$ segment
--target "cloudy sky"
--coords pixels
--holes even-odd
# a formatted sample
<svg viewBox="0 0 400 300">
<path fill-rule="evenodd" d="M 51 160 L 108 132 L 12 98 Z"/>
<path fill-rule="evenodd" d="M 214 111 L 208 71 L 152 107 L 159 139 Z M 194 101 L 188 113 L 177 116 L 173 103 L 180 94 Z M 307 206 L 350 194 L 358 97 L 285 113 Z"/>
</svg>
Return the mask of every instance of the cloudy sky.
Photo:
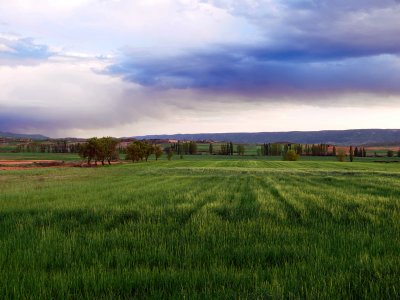
<svg viewBox="0 0 400 300">
<path fill-rule="evenodd" d="M 103 135 L 124 136 L 151 134 L 175 133 L 313 130 L 363 128 L 400 128 L 400 1 L 390 0 L 158 0 L 0 0 L 0 131 L 40 133 L 54 137 Z"/>
</svg>

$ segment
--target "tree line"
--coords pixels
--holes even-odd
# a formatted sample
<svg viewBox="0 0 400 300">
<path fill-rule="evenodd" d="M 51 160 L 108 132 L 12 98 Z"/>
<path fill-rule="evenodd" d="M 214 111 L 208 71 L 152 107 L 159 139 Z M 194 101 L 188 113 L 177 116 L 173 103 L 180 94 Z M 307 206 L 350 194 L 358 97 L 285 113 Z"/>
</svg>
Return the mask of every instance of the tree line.
<svg viewBox="0 0 400 300">
<path fill-rule="evenodd" d="M 164 152 L 170 160 L 174 154 L 182 155 L 195 155 L 201 153 L 207 153 L 211 155 L 245 155 L 248 150 L 244 144 L 233 144 L 232 142 L 218 143 L 209 143 L 208 147 L 199 152 L 197 142 L 193 141 L 172 143 L 166 146 L 157 145 L 151 144 L 146 141 L 136 141 L 128 145 L 128 147 L 122 147 L 117 139 L 109 137 L 92 138 L 83 143 L 72 143 L 67 140 L 59 140 L 48 142 L 42 142 L 36 141 L 17 145 L 13 152 L 48 153 L 76 153 L 88 160 L 88 163 L 95 162 L 104 162 L 112 159 L 122 153 L 126 155 L 127 159 L 134 161 L 147 161 L 150 155 L 154 154 L 157 161 Z M 349 156 L 351 161 L 356 157 L 367 157 L 367 150 L 363 147 L 351 147 L 350 151 L 346 151 L 340 154 L 336 147 L 328 144 L 306 144 L 284 143 L 265 143 L 258 146 L 256 153 L 260 156 L 285 156 L 289 151 L 293 151 L 297 156 L 344 156 Z M 400 157 L 400 150 L 396 151 L 388 150 L 386 154 L 389 158 L 396 155 Z M 208 145 L 203 143 L 202 147 Z M 374 156 L 379 156 L 376 152 Z M 111 156 L 109 152 L 113 153 Z"/>
<path fill-rule="evenodd" d="M 179 142 L 170 144 L 169 148 L 172 150 L 166 150 L 168 151 L 172 151 L 177 154 L 180 155 L 194 155 L 198 153 L 198 149 L 197 144 L 195 141 L 185 142 L 177 141 Z"/>
<path fill-rule="evenodd" d="M 24 144 L 20 144 L 16 146 L 15 152 L 41 153 L 79 153 L 80 149 L 81 143 L 68 143 L 66 139 L 61 141 L 58 141 L 50 143 L 34 142 Z"/>
</svg>

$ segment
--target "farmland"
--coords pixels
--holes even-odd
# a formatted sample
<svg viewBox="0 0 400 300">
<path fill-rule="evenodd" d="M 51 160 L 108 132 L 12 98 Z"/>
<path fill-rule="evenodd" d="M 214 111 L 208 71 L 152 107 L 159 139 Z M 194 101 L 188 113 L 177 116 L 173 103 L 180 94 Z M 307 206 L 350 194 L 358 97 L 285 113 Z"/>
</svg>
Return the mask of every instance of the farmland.
<svg viewBox="0 0 400 300">
<path fill-rule="evenodd" d="M 339 163 L 332 157 L 308 157 L 296 162 L 283 162 L 280 157 L 233 157 L 198 155 L 159 161 L 92 168 L 58 168 L 0 171 L 0 295 L 4 298 L 167 298 L 314 298 L 342 299 L 347 298 L 393 299 L 400 297 L 400 163 L 374 163 L 371 158 L 360 158 L 352 163 Z M 46 159 L 46 154 L 16 153 L 7 157 L 34 158 Z M 77 159 L 71 154 L 48 154 L 54 160 L 64 155 L 66 160 Z"/>
</svg>

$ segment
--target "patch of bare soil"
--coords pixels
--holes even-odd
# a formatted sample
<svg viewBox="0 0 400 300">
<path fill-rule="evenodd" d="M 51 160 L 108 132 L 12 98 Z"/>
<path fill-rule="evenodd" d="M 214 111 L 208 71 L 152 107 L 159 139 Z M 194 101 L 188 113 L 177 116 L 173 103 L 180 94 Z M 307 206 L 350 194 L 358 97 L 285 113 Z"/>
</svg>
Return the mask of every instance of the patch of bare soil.
<svg viewBox="0 0 400 300">
<path fill-rule="evenodd" d="M 100 167 L 102 166 L 101 162 L 96 164 L 91 162 L 91 166 L 83 162 L 71 162 L 65 163 L 64 161 L 46 160 L 0 160 L 0 170 L 22 170 L 38 168 L 57 167 Z M 122 163 L 119 161 L 114 161 L 110 163 L 113 165 Z M 108 161 L 107 163 L 104 165 L 108 165 Z"/>
<path fill-rule="evenodd" d="M 35 168 L 52 167 L 56 167 L 65 166 L 65 165 L 64 161 L 46 160 L 0 160 L 0 170 L 13 170 L 26 169 Z"/>
</svg>

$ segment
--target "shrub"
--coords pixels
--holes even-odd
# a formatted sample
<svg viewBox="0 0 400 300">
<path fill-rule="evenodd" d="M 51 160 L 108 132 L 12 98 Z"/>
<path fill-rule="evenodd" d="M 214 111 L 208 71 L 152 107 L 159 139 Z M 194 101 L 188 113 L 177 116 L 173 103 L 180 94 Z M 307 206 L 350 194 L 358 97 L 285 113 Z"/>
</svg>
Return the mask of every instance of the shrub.
<svg viewBox="0 0 400 300">
<path fill-rule="evenodd" d="M 389 157 L 393 157 L 394 155 L 394 151 L 392 150 L 388 150 L 387 153 L 388 158 Z"/>
<path fill-rule="evenodd" d="M 336 157 L 338 161 L 342 162 L 344 161 L 346 157 L 346 153 L 345 150 L 341 149 L 337 151 L 337 153 Z"/>
<path fill-rule="evenodd" d="M 295 161 L 299 160 L 300 155 L 299 155 L 293 150 L 289 150 L 284 154 L 283 159 L 286 161 Z"/>
</svg>

